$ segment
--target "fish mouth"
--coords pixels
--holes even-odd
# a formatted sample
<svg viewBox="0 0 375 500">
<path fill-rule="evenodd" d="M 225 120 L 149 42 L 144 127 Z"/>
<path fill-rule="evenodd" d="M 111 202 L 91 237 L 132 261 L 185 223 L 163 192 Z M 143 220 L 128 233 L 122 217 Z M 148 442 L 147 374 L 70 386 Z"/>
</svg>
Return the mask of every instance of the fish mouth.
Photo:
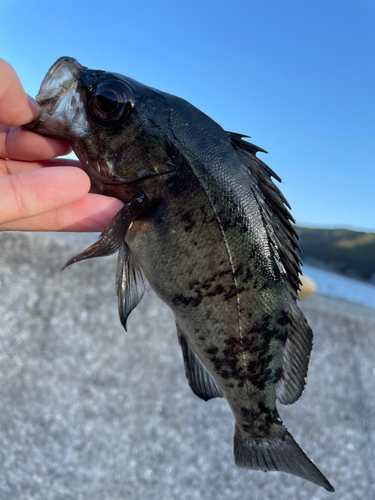
<svg viewBox="0 0 375 500">
<path fill-rule="evenodd" d="M 84 67 L 74 58 L 64 56 L 58 59 L 51 67 L 43 80 L 39 91 L 36 97 L 36 101 L 44 111 L 51 115 L 55 112 L 61 100 L 65 94 L 70 88 L 75 81 L 79 73 Z"/>
<path fill-rule="evenodd" d="M 65 56 L 60 58 L 50 67 L 42 82 L 36 100 L 40 107 L 40 111 L 36 119 L 24 127 L 27 129 L 45 136 L 68 142 L 80 161 L 85 171 L 96 184 L 120 184 L 129 183 L 153 176 L 169 173 L 173 171 L 172 165 L 167 165 L 159 171 L 154 171 L 147 169 L 141 170 L 135 175 L 133 171 L 129 176 L 116 170 L 121 161 L 121 154 L 111 150 L 105 151 L 98 151 L 96 146 L 91 147 L 93 141 L 92 137 L 93 133 L 88 115 L 87 105 L 87 94 L 94 80 L 107 76 L 105 71 L 91 70 L 81 64 L 74 58 Z M 108 73 L 112 78 L 112 74 Z"/>
<path fill-rule="evenodd" d="M 63 56 L 58 59 L 51 67 L 48 71 L 43 80 L 36 98 L 36 100 L 41 109 L 39 114 L 35 120 L 25 126 L 26 129 L 35 131 L 42 134 L 64 140 L 67 138 L 59 134 L 57 130 L 53 132 L 47 124 L 51 124 L 51 117 L 58 118 L 63 118 L 64 113 L 57 111 L 60 106 L 68 109 L 67 102 L 63 103 L 69 99 L 69 104 L 72 104 L 76 112 L 76 101 L 75 96 L 79 73 L 84 67 L 74 58 Z"/>
</svg>

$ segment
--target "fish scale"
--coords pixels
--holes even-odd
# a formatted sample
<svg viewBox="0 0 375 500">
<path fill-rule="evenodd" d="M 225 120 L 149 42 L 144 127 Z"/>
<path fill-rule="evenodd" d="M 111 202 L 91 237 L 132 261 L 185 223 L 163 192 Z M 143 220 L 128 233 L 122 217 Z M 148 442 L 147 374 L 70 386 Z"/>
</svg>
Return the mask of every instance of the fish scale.
<svg viewBox="0 0 375 500">
<path fill-rule="evenodd" d="M 286 200 L 273 182 L 278 176 L 255 155 L 262 149 L 244 140 L 242 135 L 226 132 L 206 115 L 183 99 L 158 91 L 119 74 L 91 70 L 80 65 L 74 58 L 62 57 L 52 66 L 42 83 L 37 99 L 41 107 L 40 116 L 27 127 L 41 134 L 68 141 L 80 160 L 98 193 L 119 198 L 125 204 L 95 244 L 73 258 L 66 264 L 119 251 L 116 281 L 120 318 L 125 328 L 127 318 L 150 285 L 173 311 L 187 379 L 193 392 L 204 400 L 225 396 L 235 418 L 234 452 L 236 465 L 252 469 L 285 471 L 334 491 L 330 483 L 304 453 L 282 423 L 276 407 L 277 398 L 283 405 L 292 403 L 299 398 L 304 388 L 312 342 L 312 332 L 296 302 L 300 269 L 296 238 Z"/>
</svg>

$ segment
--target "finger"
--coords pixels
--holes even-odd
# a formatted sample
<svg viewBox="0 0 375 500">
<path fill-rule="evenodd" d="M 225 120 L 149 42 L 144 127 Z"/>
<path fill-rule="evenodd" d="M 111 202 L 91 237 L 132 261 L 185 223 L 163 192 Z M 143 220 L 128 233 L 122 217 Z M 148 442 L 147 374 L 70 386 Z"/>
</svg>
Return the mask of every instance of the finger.
<svg viewBox="0 0 375 500">
<path fill-rule="evenodd" d="M 25 93 L 19 80 L 13 68 L 7 63 L 4 60 L 0 59 L 0 124 L 7 126 L 16 126 L 25 124 L 30 122 L 38 116 L 39 108 L 35 101 Z"/>
<path fill-rule="evenodd" d="M 79 161 L 71 159 L 67 159 L 55 158 L 57 159 L 45 160 L 41 160 L 37 162 L 30 162 L 11 160 L 0 160 L 0 177 L 6 175 L 10 175 L 42 168 L 53 167 L 59 167 L 68 166 L 83 169 L 82 165 Z"/>
<path fill-rule="evenodd" d="M 70 146 L 66 143 L 56 139 L 48 138 L 27 130 L 22 127 L 10 127 L 0 126 L 0 158 L 5 158 L 29 161 L 34 161 L 44 159 L 48 159 L 68 154 L 71 150 Z"/>
<path fill-rule="evenodd" d="M 81 232 L 102 232 L 108 225 L 110 221 L 122 207 L 123 203 L 117 199 L 105 196 L 93 194 L 87 194 L 86 196 L 66 205 L 36 216 L 4 224 L 0 224 L 0 231 L 58 231 Z"/>
<path fill-rule="evenodd" d="M 55 168 L 39 169 L 12 175 L 0 177 L 0 223 L 10 222 L 15 220 L 33 216 L 49 211 L 83 197 L 90 190 L 90 181 L 87 175 L 80 169 L 72 167 L 57 167 Z"/>
</svg>

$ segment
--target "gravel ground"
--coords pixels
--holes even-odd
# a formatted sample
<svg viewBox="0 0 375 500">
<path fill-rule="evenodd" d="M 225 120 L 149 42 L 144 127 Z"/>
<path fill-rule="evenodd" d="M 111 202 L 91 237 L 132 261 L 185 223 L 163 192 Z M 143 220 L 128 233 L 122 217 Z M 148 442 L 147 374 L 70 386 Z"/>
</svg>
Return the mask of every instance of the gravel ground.
<svg viewBox="0 0 375 500">
<path fill-rule="evenodd" d="M 287 474 L 246 471 L 234 467 L 232 446 L 234 426 L 232 415 L 224 400 L 202 401 L 193 395 L 186 381 L 172 314 L 153 293 L 149 293 L 130 317 L 127 334 L 123 331 L 118 318 L 114 289 L 115 257 L 84 262 L 59 272 L 66 260 L 96 239 L 95 235 L 57 235 L 0 233 L 0 439 L 0 500 L 185 500 L 189 499 L 314 500 L 329 498 L 371 500 L 375 498 L 374 448 L 375 426 L 375 310 L 317 294 L 301 303 L 316 336 L 306 391 L 299 401 L 290 407 L 280 407 L 280 412 L 291 433 L 336 488 L 335 494 Z"/>
</svg>

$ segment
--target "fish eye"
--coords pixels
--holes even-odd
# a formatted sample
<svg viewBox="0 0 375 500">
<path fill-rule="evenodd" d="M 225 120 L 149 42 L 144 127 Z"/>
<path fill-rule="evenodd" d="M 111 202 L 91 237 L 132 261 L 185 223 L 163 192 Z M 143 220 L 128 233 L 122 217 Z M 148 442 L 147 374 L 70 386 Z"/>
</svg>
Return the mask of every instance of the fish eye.
<svg viewBox="0 0 375 500">
<path fill-rule="evenodd" d="M 94 120 L 103 125 L 111 126 L 127 118 L 132 112 L 134 104 L 134 99 L 131 91 L 123 81 L 111 79 L 99 83 L 93 90 L 88 102 L 88 108 L 90 113 Z"/>
</svg>

